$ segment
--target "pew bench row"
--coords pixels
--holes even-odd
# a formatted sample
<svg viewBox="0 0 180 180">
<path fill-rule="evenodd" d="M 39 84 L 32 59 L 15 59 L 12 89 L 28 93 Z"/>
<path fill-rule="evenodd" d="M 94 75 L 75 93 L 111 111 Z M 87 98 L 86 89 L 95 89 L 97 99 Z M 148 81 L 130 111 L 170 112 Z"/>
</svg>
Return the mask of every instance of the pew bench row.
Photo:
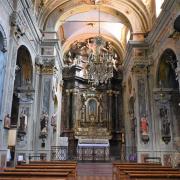
<svg viewBox="0 0 180 180">
<path fill-rule="evenodd" d="M 113 180 L 143 180 L 152 180 L 156 179 L 161 180 L 169 179 L 178 180 L 180 179 L 180 170 L 178 169 L 163 166 L 159 164 L 155 164 L 137 163 L 129 163 L 124 164 L 116 162 L 114 163 L 113 164 Z"/>
<path fill-rule="evenodd" d="M 55 162 L 45 162 L 44 165 L 41 161 L 40 163 L 36 162 L 36 163 L 32 164 L 34 163 L 28 164 L 18 165 L 14 168 L 5 168 L 3 172 L 0 172 L 0 179 L 3 180 L 8 180 L 12 179 L 19 180 L 43 180 L 76 180 L 77 178 L 77 172 L 76 174 L 77 168 L 77 163 L 73 162 L 72 163 L 70 162 Z"/>
</svg>

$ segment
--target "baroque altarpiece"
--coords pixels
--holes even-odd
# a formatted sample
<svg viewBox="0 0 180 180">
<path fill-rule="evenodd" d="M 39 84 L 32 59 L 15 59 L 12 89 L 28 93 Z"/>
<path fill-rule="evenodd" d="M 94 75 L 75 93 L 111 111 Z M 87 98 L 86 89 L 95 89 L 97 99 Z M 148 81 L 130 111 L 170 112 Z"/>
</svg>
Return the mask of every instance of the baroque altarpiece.
<svg viewBox="0 0 180 180">
<path fill-rule="evenodd" d="M 122 108 L 122 91 L 121 87 L 122 81 L 122 74 L 119 67 L 120 65 L 120 60 L 118 54 L 113 47 L 113 51 L 107 48 L 106 44 L 110 45 L 110 42 L 106 42 L 102 49 L 107 52 L 106 55 L 111 55 L 114 61 L 113 76 L 107 83 L 100 83 L 94 87 L 91 82 L 89 83 L 87 67 L 88 65 L 89 52 L 91 51 L 90 46 L 86 44 L 93 40 L 93 38 L 87 40 L 81 41 L 76 41 L 65 54 L 64 61 L 66 65 L 63 72 L 63 81 L 64 81 L 62 98 L 63 96 L 62 109 L 62 127 L 61 125 L 62 132 L 61 136 L 66 136 L 69 140 L 69 146 L 70 154 L 72 155 L 76 153 L 76 149 L 79 143 L 84 140 L 86 144 L 97 143 L 101 143 L 104 141 L 109 142 L 110 146 L 110 153 L 116 153 L 118 156 L 120 153 L 122 142 L 121 138 L 123 126 Z"/>
</svg>

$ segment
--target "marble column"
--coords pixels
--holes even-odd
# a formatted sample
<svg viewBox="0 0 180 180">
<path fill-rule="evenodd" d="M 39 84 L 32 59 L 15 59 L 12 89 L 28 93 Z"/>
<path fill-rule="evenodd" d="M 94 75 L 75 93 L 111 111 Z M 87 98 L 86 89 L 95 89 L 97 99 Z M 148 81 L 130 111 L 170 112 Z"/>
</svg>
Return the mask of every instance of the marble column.
<svg viewBox="0 0 180 180">
<path fill-rule="evenodd" d="M 74 128 L 77 120 L 79 119 L 77 119 L 78 117 L 77 118 L 78 113 L 77 111 L 78 111 L 77 107 L 78 109 L 78 91 L 79 93 L 78 89 L 73 89 L 72 94 L 73 92 L 72 96 L 73 94 L 72 99 L 72 128 Z"/>
<path fill-rule="evenodd" d="M 107 92 L 108 98 L 108 103 L 107 104 L 108 108 L 107 106 L 108 111 L 107 115 L 108 113 L 108 119 L 107 117 L 108 121 L 108 130 L 111 131 L 112 131 L 112 101 L 113 91 L 112 90 L 108 90 Z"/>
<path fill-rule="evenodd" d="M 70 118 L 69 113 L 71 112 L 70 109 L 70 90 L 67 89 L 66 92 L 66 117 L 65 115 L 66 119 L 66 127 L 64 128 L 69 129 L 70 127 L 70 123 L 69 125 L 70 121 Z"/>
<path fill-rule="evenodd" d="M 118 102 L 119 92 L 117 91 L 114 92 L 115 96 L 115 116 L 116 114 L 115 119 L 115 129 L 116 131 L 120 131 L 120 127 L 119 124 L 120 126 L 119 112 L 121 111 L 120 107 L 120 103 L 119 105 Z"/>
</svg>

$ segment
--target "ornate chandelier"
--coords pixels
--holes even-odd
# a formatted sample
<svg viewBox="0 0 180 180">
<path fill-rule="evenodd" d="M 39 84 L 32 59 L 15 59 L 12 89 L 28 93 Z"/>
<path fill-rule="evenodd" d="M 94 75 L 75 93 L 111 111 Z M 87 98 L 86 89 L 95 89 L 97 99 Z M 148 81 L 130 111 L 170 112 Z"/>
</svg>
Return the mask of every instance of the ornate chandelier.
<svg viewBox="0 0 180 180">
<path fill-rule="evenodd" d="M 88 59 L 87 72 L 88 70 L 88 82 L 94 86 L 96 86 L 100 84 L 107 83 L 109 79 L 113 77 L 113 55 L 109 50 L 104 48 L 105 41 L 103 40 L 101 36 L 97 36 L 95 39 L 95 51 L 90 52 Z"/>
<path fill-rule="evenodd" d="M 92 86 L 96 86 L 100 84 L 107 83 L 109 79 L 113 77 L 113 54 L 111 50 L 111 48 L 107 43 L 107 46 L 101 35 L 100 30 L 101 30 L 100 25 L 101 25 L 100 22 L 101 18 L 100 17 L 100 3 L 99 5 L 98 17 L 99 27 L 99 34 L 95 39 L 94 43 L 95 47 L 95 50 L 90 52 L 88 59 L 88 64 L 87 68 L 88 74 L 88 82 L 91 83 Z M 100 0 L 96 1 L 99 2 L 99 1 Z M 105 47 L 107 48 L 104 48 Z"/>
</svg>

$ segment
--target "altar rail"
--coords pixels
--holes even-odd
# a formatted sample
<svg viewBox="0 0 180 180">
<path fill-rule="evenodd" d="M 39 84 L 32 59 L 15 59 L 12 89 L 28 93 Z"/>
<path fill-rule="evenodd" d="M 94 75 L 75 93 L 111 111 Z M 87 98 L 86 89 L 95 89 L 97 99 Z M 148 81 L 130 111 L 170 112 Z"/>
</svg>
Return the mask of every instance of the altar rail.
<svg viewBox="0 0 180 180">
<path fill-rule="evenodd" d="M 122 162 L 150 162 L 157 163 L 161 162 L 163 165 L 176 166 L 180 166 L 180 152 L 179 150 L 169 151 L 137 151 L 136 147 L 130 147 L 124 146 L 119 153 L 114 151 L 116 150 L 114 149 L 109 148 L 109 158 L 105 157 L 103 153 L 97 154 L 94 152 L 99 150 L 92 149 L 91 155 L 90 156 L 95 158 L 91 160 L 102 160 L 102 161 L 106 160 L 110 161 L 119 160 Z M 53 146 L 50 150 L 44 150 L 37 152 L 39 153 L 34 153 L 33 150 L 16 150 L 15 155 L 16 156 L 11 156 L 11 160 L 12 164 L 16 165 L 18 160 L 18 156 L 22 156 L 23 162 L 28 163 L 28 161 L 39 160 L 52 160 L 54 161 L 59 160 L 57 161 L 64 160 L 79 160 L 81 161 L 86 159 L 88 155 L 84 153 L 85 149 L 82 149 L 81 154 L 81 156 L 79 151 L 79 157 L 77 153 L 79 149 L 76 149 L 73 154 L 69 153 L 69 149 L 66 147 L 57 146 Z M 6 165 L 6 155 L 7 151 L 0 151 L 0 155 L 1 167 L 7 166 Z M 102 149 L 98 151 L 103 151 Z"/>
<path fill-rule="evenodd" d="M 77 160 L 80 161 L 109 161 L 110 159 L 109 151 L 109 147 L 99 147 L 91 146 L 87 146 L 85 147 L 78 147 L 77 150 Z"/>
</svg>

